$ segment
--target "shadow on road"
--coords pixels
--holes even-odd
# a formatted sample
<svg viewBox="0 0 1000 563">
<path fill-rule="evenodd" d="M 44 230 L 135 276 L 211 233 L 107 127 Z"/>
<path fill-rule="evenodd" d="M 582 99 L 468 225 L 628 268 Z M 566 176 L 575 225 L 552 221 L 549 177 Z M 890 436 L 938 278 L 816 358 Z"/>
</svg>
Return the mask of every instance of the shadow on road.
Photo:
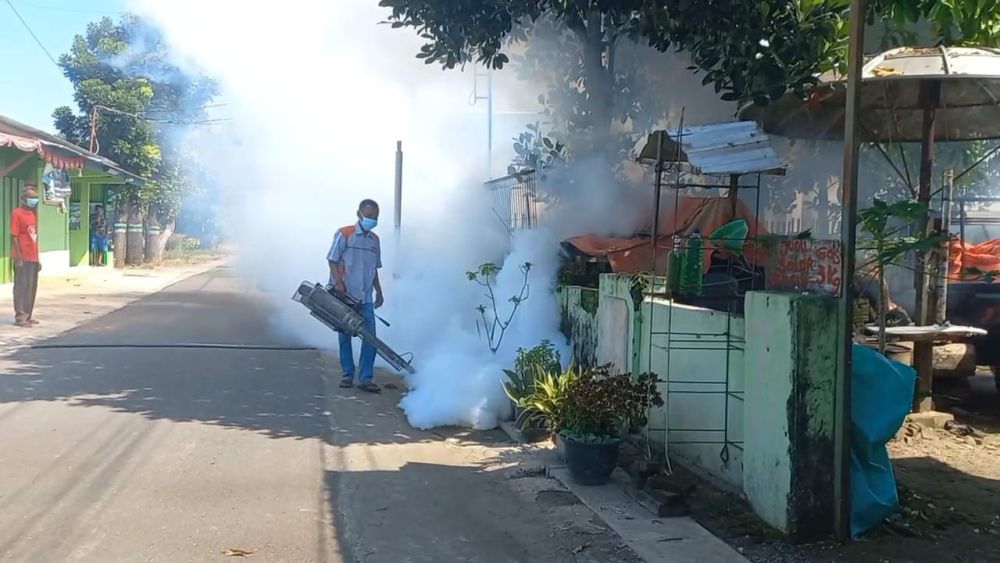
<svg viewBox="0 0 1000 563">
<path fill-rule="evenodd" d="M 324 388 L 316 352 L 299 352 L 207 350 L 73 350 L 30 350 L 19 353 L 5 363 L 0 378 L 0 404 L 29 401 L 62 401 L 76 407 L 102 407 L 118 412 L 139 414 L 151 419 L 167 419 L 180 422 L 199 422 L 260 432 L 275 438 L 325 438 L 326 429 Z"/>
<path fill-rule="evenodd" d="M 481 467 L 459 466 L 408 461 L 396 470 L 332 471 L 327 472 L 327 488 L 331 493 L 331 516 L 347 559 L 373 563 L 467 561 L 504 563 L 515 561 L 639 563 L 640 559 L 602 522 L 573 495 L 551 480 L 538 475 L 512 479 L 510 474 Z"/>
<path fill-rule="evenodd" d="M 325 438 L 327 434 L 324 370 L 320 354 L 316 351 L 169 348 L 183 343 L 282 346 L 290 343 L 271 335 L 269 309 L 265 301 L 228 270 L 218 269 L 184 281 L 45 342 L 45 346 L 63 346 L 55 349 L 23 349 L 0 361 L 0 404 L 34 401 L 60 401 L 77 407 L 102 407 L 117 412 L 138 414 L 151 419 L 167 419 L 180 422 L 198 422 L 254 431 L 276 438 Z M 117 346 L 112 348 L 88 348 L 92 345 Z M 164 348 L 145 348 L 136 346 L 168 346 Z"/>
</svg>

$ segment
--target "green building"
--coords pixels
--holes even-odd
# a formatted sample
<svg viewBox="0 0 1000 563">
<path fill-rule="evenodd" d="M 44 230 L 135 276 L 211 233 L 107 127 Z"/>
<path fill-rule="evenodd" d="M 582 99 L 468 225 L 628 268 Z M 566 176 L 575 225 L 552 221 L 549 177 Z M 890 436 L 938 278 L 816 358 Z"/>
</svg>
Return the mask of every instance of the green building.
<svg viewBox="0 0 1000 563">
<path fill-rule="evenodd" d="M 20 193 L 25 184 L 36 184 L 42 200 L 38 207 L 39 247 L 44 274 L 65 273 L 71 268 L 90 266 L 90 212 L 98 203 L 106 206 L 115 189 L 127 183 L 141 183 L 142 179 L 125 171 L 116 163 L 51 134 L 0 116 L 0 284 L 13 282 L 12 262 L 10 258 L 10 214 L 19 204 Z M 113 224 L 114 214 L 108 210 L 109 227 Z M 106 264 L 113 263 L 110 257 Z"/>
</svg>

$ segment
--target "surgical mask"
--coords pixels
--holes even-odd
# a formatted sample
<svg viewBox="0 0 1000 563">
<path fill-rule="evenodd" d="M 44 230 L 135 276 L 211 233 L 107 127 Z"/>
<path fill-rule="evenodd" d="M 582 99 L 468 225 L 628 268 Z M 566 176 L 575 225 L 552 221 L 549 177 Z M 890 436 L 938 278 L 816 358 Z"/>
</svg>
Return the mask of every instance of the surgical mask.
<svg viewBox="0 0 1000 563">
<path fill-rule="evenodd" d="M 30 198 L 26 198 L 25 202 L 27 206 L 33 208 L 37 206 L 39 201 L 39 199 L 35 197 L 28 197 Z"/>
<path fill-rule="evenodd" d="M 361 227 L 366 231 L 371 231 L 376 227 L 378 222 L 377 219 L 374 219 L 366 217 L 361 217 Z"/>
</svg>

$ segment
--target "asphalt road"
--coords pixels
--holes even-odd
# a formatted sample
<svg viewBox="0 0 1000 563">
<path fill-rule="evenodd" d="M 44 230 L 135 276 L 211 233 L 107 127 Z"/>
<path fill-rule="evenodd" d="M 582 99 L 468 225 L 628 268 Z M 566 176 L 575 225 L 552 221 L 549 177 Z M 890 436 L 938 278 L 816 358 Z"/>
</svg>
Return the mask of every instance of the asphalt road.
<svg viewBox="0 0 1000 563">
<path fill-rule="evenodd" d="M 306 562 L 345 561 L 384 562 L 635 561 L 634 555 L 573 498 L 553 489 L 552 481 L 527 473 L 513 480 L 497 435 L 459 431 L 420 432 L 408 427 L 396 406 L 400 391 L 388 390 L 379 397 L 330 385 L 337 372 L 327 357 L 271 335 L 267 309 L 249 286 L 223 268 L 185 281 L 43 344 L 0 360 L 0 561 L 56 562 L 227 561 L 226 549 L 248 550 L 254 561 Z"/>
<path fill-rule="evenodd" d="M 2 362 L 0 391 L 0 561 L 211 561 L 228 548 L 258 550 L 258 558 L 277 561 L 340 561 L 328 510 L 322 449 L 327 430 L 322 372 L 316 352 L 230 349 L 131 348 L 127 345 L 195 343 L 281 345 L 268 332 L 266 311 L 250 295 L 249 288 L 219 270 L 186 281 L 44 344 L 69 347 L 20 351 Z M 120 344 L 123 348 L 73 348 L 93 344 Z"/>
</svg>

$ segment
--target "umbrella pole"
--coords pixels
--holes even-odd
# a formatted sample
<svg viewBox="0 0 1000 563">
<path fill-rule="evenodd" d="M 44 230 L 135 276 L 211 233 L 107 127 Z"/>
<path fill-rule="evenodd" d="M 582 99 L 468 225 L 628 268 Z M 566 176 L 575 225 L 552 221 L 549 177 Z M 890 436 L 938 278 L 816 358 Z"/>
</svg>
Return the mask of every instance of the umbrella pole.
<svg viewBox="0 0 1000 563">
<path fill-rule="evenodd" d="M 936 124 L 936 110 L 940 102 L 941 82 L 936 80 L 929 80 L 921 83 L 920 99 L 923 110 L 923 117 L 921 143 L 921 156 L 917 202 L 927 205 L 928 212 L 921 217 L 917 225 L 917 232 L 927 234 L 930 226 L 929 213 Z M 933 385 L 933 341 L 914 342 L 913 357 L 913 364 L 918 376 L 918 385 L 914 408 L 918 412 L 932 411 L 934 407 L 931 394 Z M 916 290 L 916 313 L 917 323 L 922 326 L 934 325 L 936 308 L 933 300 L 930 270 L 932 256 L 930 252 L 922 251 L 917 255 L 915 280 Z"/>
<path fill-rule="evenodd" d="M 950 281 L 950 250 L 952 201 L 954 197 L 954 170 L 946 170 L 944 177 L 944 184 L 942 192 L 942 201 L 940 231 L 944 235 L 940 254 L 937 258 L 937 267 L 935 281 L 935 321 L 943 324 L 947 319 L 947 305 L 948 285 Z"/>
</svg>

